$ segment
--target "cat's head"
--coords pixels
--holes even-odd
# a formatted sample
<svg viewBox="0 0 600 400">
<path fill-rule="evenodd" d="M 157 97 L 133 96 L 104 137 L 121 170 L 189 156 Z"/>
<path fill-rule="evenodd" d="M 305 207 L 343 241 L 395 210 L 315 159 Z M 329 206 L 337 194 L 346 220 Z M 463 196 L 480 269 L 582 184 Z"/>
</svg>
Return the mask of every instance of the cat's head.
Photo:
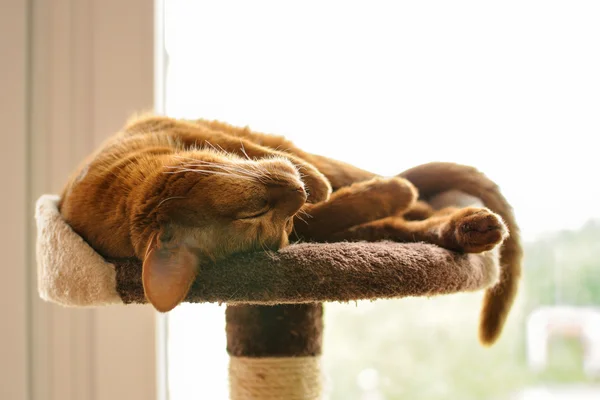
<svg viewBox="0 0 600 400">
<path fill-rule="evenodd" d="M 133 223 L 140 237 L 136 252 L 143 260 L 143 283 L 146 296 L 156 309 L 163 312 L 169 311 L 184 300 L 202 263 L 226 257 L 237 252 L 275 250 L 287 244 L 293 225 L 293 217 L 305 203 L 307 196 L 300 174 L 291 162 L 282 158 L 251 160 L 209 151 L 200 151 L 185 155 L 185 159 L 173 159 L 158 178 L 149 182 L 148 188 L 138 192 L 152 195 L 138 201 L 141 206 Z"/>
</svg>

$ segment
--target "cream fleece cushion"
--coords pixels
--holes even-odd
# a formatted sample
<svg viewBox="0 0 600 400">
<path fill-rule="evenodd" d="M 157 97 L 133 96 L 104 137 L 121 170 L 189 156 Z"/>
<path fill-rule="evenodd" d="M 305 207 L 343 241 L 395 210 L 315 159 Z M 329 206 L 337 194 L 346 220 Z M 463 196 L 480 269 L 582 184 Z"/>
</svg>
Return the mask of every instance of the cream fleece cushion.
<svg viewBox="0 0 600 400">
<path fill-rule="evenodd" d="M 59 197 L 55 195 L 43 195 L 37 200 L 35 217 L 37 226 L 37 238 L 36 251 L 39 295 L 42 299 L 66 306 L 102 306 L 110 304 L 123 304 L 116 290 L 116 274 L 114 266 L 108 263 L 85 242 L 63 219 L 58 210 Z"/>
</svg>

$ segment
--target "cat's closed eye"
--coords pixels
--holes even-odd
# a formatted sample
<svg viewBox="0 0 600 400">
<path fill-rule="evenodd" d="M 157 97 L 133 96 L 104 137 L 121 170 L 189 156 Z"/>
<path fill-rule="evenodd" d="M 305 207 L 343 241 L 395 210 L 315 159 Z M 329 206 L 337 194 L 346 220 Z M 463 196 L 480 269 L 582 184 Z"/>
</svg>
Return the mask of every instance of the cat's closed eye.
<svg viewBox="0 0 600 400">
<path fill-rule="evenodd" d="M 271 206 L 266 198 L 258 203 L 258 207 L 253 207 L 253 210 L 245 210 L 239 213 L 236 217 L 238 219 L 251 219 L 258 218 L 266 214 L 271 210 Z"/>
</svg>

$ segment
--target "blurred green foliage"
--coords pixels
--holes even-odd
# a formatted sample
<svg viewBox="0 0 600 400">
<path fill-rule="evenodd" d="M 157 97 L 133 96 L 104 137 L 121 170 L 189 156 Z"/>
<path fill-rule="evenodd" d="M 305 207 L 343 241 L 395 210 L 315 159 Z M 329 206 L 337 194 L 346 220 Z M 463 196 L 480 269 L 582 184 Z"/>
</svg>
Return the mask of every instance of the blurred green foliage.
<svg viewBox="0 0 600 400">
<path fill-rule="evenodd" d="M 362 371 L 373 368 L 378 374 L 378 391 L 381 399 L 455 400 L 507 399 L 522 388 L 545 384 L 590 383 L 582 369 L 583 350 L 578 340 L 557 338 L 551 342 L 548 368 L 540 373 L 530 372 L 525 359 L 525 323 L 527 315 L 538 306 L 560 304 L 590 306 L 600 306 L 600 222 L 591 221 L 579 230 L 554 233 L 525 244 L 524 276 L 520 292 L 501 338 L 492 348 L 483 348 L 477 341 L 477 325 L 482 293 L 461 294 L 431 298 L 414 298 L 345 304 L 330 304 L 326 305 L 324 358 L 327 380 L 326 392 L 330 400 L 363 400 L 364 391 L 359 388 L 358 378 Z"/>
</svg>

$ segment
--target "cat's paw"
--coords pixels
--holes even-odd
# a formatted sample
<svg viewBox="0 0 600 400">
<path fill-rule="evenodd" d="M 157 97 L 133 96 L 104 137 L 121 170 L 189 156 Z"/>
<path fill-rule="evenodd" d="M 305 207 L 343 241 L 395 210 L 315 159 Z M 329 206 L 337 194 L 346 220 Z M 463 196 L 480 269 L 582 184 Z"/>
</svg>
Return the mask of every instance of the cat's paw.
<svg viewBox="0 0 600 400">
<path fill-rule="evenodd" d="M 508 235 L 508 230 L 500 216 L 485 208 L 478 208 L 468 207 L 457 212 L 452 218 L 454 231 L 453 234 L 458 248 L 462 251 L 468 253 L 478 253 L 490 250 L 502 243 Z"/>
<path fill-rule="evenodd" d="M 383 178 L 376 177 L 368 181 L 360 182 L 350 186 L 350 190 L 354 190 L 357 195 L 365 197 L 372 203 L 370 208 L 376 208 L 373 219 L 377 219 L 398 214 L 406 210 L 414 204 L 418 196 L 418 192 L 415 186 L 407 180 L 399 177 Z"/>
<path fill-rule="evenodd" d="M 328 200 L 332 192 L 332 188 L 327 178 L 317 170 L 313 168 L 309 169 L 305 168 L 300 172 L 303 174 L 302 178 L 308 195 L 307 200 L 308 203 L 317 203 Z"/>
</svg>

